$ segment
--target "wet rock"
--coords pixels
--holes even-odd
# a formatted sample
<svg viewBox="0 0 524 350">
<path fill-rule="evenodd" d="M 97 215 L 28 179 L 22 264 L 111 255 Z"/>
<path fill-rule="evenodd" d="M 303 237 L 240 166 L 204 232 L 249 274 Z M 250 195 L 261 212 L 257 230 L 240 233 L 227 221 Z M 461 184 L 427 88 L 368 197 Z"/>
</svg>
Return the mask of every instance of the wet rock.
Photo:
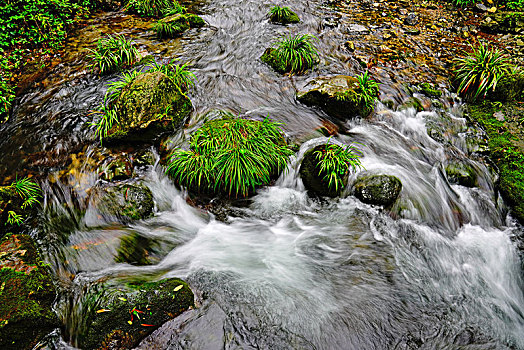
<svg viewBox="0 0 524 350">
<path fill-rule="evenodd" d="M 491 14 L 489 17 L 485 17 L 480 26 L 481 29 L 486 32 L 495 34 L 498 33 L 509 33 L 516 34 L 524 32 L 524 12 L 500 12 L 495 14 Z"/>
<path fill-rule="evenodd" d="M 190 28 L 199 28 L 204 26 L 205 25 L 205 21 L 199 16 L 194 14 L 185 14 L 187 20 L 189 24 Z"/>
<path fill-rule="evenodd" d="M 352 52 L 355 51 L 355 46 L 353 41 L 346 41 L 345 46 L 348 50 Z"/>
<path fill-rule="evenodd" d="M 433 98 L 438 98 L 442 96 L 442 91 L 439 90 L 434 88 L 431 84 L 426 82 L 426 83 L 419 84 L 419 87 L 422 93 L 427 96 Z"/>
<path fill-rule="evenodd" d="M 453 161 L 448 164 L 445 168 L 446 174 L 449 182 L 467 187 L 478 187 L 478 179 L 475 171 L 472 166 L 465 162 L 457 161 Z"/>
<path fill-rule="evenodd" d="M 323 27 L 328 28 L 334 28 L 338 26 L 339 20 L 340 19 L 333 17 L 329 17 L 331 18 L 327 18 L 323 19 L 322 24 Z"/>
<path fill-rule="evenodd" d="M 192 110 L 192 104 L 188 97 L 182 93 L 166 75 L 160 72 L 147 72 L 137 76 L 134 80 L 123 89 L 113 105 L 120 121 L 110 129 L 107 136 L 104 140 L 112 142 L 150 142 L 157 139 L 162 134 L 174 130 L 188 118 Z"/>
<path fill-rule="evenodd" d="M 309 89 L 297 92 L 297 99 L 304 104 L 312 106 L 318 106 L 323 109 L 326 113 L 334 117 L 344 119 L 354 117 L 358 115 L 365 116 L 370 113 L 360 101 L 359 96 L 359 86 L 356 78 L 342 75 L 316 78 L 310 81 L 306 86 Z"/>
<path fill-rule="evenodd" d="M 397 177 L 389 175 L 360 175 L 353 185 L 353 194 L 364 203 L 384 206 L 386 207 L 394 203 L 401 191 L 402 187 L 402 183 Z"/>
<path fill-rule="evenodd" d="M 305 154 L 300 167 L 300 175 L 304 185 L 310 193 L 320 196 L 335 197 L 339 195 L 343 188 L 339 188 L 337 191 L 329 187 L 327 181 L 324 180 L 325 173 L 323 172 L 319 173 L 319 169 L 318 160 L 315 154 L 316 151 L 320 151 L 324 149 L 325 145 L 320 145 L 305 153 Z M 343 179 L 347 179 L 345 175 Z"/>
<path fill-rule="evenodd" d="M 415 13 L 409 13 L 404 20 L 404 24 L 411 26 L 413 26 L 417 24 L 419 20 L 417 14 Z"/>
<path fill-rule="evenodd" d="M 412 35 L 418 35 L 420 34 L 420 30 L 418 29 L 405 29 L 404 32 L 405 34 Z"/>
<path fill-rule="evenodd" d="M 104 187 L 96 191 L 92 198 L 94 205 L 100 213 L 111 218 L 115 218 L 125 222 L 133 220 L 139 220 L 144 219 L 152 215 L 154 206 L 153 196 L 150 189 L 143 185 L 135 184 L 118 184 Z"/>
<path fill-rule="evenodd" d="M 58 318 L 51 309 L 56 293 L 52 280 L 29 236 L 12 234 L 6 236 L 0 243 L 0 348 L 10 350 L 31 349 L 45 336 L 60 325 Z"/>
<path fill-rule="evenodd" d="M 505 102 L 514 101 L 524 101 L 524 74 L 510 74 L 502 77 L 498 82 L 496 88 L 494 92 L 490 91 L 488 97 L 492 100 Z"/>
<path fill-rule="evenodd" d="M 418 112 L 424 111 L 424 108 L 421 102 L 418 98 L 414 97 L 410 97 L 408 100 L 401 105 L 400 105 L 398 109 L 400 110 L 404 110 L 409 108 L 413 108 Z"/>
<path fill-rule="evenodd" d="M 271 67 L 277 72 L 283 74 L 287 72 L 285 65 L 282 62 L 277 56 L 277 52 L 276 49 L 272 48 L 267 48 L 264 52 L 261 58 L 262 61 L 267 64 Z"/>
<path fill-rule="evenodd" d="M 87 319 L 85 331 L 79 338 L 82 349 L 129 349 L 136 346 L 138 342 L 164 323 L 194 306 L 194 297 L 190 288 L 184 281 L 174 278 L 153 282 L 136 282 L 123 285 L 105 285 L 100 293 L 89 298 L 89 314 L 85 316 Z"/>
<path fill-rule="evenodd" d="M 487 8 L 484 4 L 480 3 L 476 3 L 474 7 L 477 12 L 484 13 L 488 11 L 488 6 Z"/>
<path fill-rule="evenodd" d="M 286 15 L 281 17 L 276 15 L 276 14 L 270 16 L 270 18 L 269 18 L 272 23 L 285 25 L 288 24 L 298 23 L 301 21 L 300 20 L 298 16 L 294 11 L 289 10 L 289 14 Z"/>
<path fill-rule="evenodd" d="M 126 263 L 139 266 L 148 265 L 152 263 L 149 256 L 151 249 L 152 244 L 151 240 L 135 232 L 134 232 L 129 235 L 123 236 L 120 240 L 120 245 L 117 252 L 117 256 L 115 258 L 115 262 Z"/>
<path fill-rule="evenodd" d="M 369 29 L 366 26 L 358 24 L 349 24 L 347 27 L 347 33 L 351 35 L 366 35 L 370 33 Z"/>
<path fill-rule="evenodd" d="M 108 181 L 130 179 L 133 175 L 133 168 L 131 160 L 127 154 L 122 153 L 117 155 L 116 157 L 110 160 L 99 169 L 100 178 Z"/>
</svg>

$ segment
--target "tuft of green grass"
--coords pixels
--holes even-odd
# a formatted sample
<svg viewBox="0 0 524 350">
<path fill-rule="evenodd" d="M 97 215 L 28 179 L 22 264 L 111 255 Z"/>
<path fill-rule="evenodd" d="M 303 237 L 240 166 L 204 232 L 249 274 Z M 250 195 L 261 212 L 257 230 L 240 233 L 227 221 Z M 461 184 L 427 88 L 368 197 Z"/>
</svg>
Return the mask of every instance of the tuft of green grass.
<svg viewBox="0 0 524 350">
<path fill-rule="evenodd" d="M 458 84 L 458 93 L 463 96 L 469 99 L 474 100 L 480 97 L 485 97 L 489 90 L 495 91 L 498 81 L 505 75 L 510 73 L 512 65 L 508 59 L 501 50 L 494 48 L 490 48 L 488 44 L 481 44 L 476 47 L 471 45 L 472 52 L 465 57 L 455 59 L 454 64 L 454 68 L 455 78 Z"/>
<path fill-rule="evenodd" d="M 285 24 L 288 23 L 295 23 L 299 22 L 299 19 L 297 15 L 287 7 L 273 6 L 270 10 L 268 14 L 268 16 L 272 22 L 276 22 Z"/>
<path fill-rule="evenodd" d="M 369 76 L 369 71 L 367 70 L 363 74 L 356 76 L 360 90 L 358 94 L 359 101 L 360 103 L 366 111 L 371 112 L 374 107 L 374 103 L 377 97 L 379 91 L 379 87 L 378 83 Z"/>
<path fill-rule="evenodd" d="M 215 192 L 226 193 L 230 196 L 246 196 L 258 186 L 268 184 L 271 180 L 272 175 L 284 170 L 289 156 L 293 153 L 287 146 L 280 129 L 280 123 L 270 121 L 267 117 L 262 121 L 239 119 L 230 114 L 230 118 L 208 121 L 190 137 L 190 150 L 176 150 L 170 155 L 167 168 L 167 172 L 172 175 L 176 182 L 191 189 L 199 191 L 206 191 L 211 190 Z"/>
<path fill-rule="evenodd" d="M 186 68 L 189 63 L 181 64 L 176 64 L 176 58 L 165 64 L 157 64 L 155 61 L 150 67 L 150 71 L 158 71 L 163 73 L 167 75 L 171 80 L 183 93 L 187 91 L 190 87 L 195 85 L 196 78 L 194 74 Z"/>
<path fill-rule="evenodd" d="M 27 177 L 19 179 L 17 177 L 9 186 L 0 186 L 0 193 L 3 193 L 9 196 L 19 197 L 23 201 L 19 208 L 11 208 L 16 210 L 20 209 L 24 210 L 40 202 L 38 197 L 41 197 L 41 190 L 38 184 Z M 5 224 L 12 224 L 21 225 L 25 219 L 22 215 L 17 214 L 14 210 L 8 210 L 7 220 Z"/>
<path fill-rule="evenodd" d="M 291 35 L 283 37 L 275 44 L 276 56 L 283 66 L 285 66 L 287 71 L 293 73 L 299 73 L 313 67 L 319 59 L 318 49 L 314 46 L 313 41 L 317 39 L 315 36 L 308 34 L 301 34 L 293 36 Z"/>
<path fill-rule="evenodd" d="M 344 179 L 349 172 L 356 172 L 363 167 L 360 160 L 362 156 L 362 152 L 352 145 L 350 145 L 345 148 L 338 145 L 329 143 L 329 139 L 324 147 L 315 151 L 315 156 L 318 162 L 317 167 L 319 170 L 319 175 L 324 174 L 323 180 L 327 182 L 330 190 L 337 192 L 344 187 Z"/>
<path fill-rule="evenodd" d="M 180 20 L 176 21 L 170 21 L 168 22 L 163 19 L 160 20 L 153 25 L 153 29 L 156 33 L 158 38 L 174 38 L 181 35 L 184 32 L 189 29 L 189 22 L 184 18 L 186 17 L 181 16 Z"/>
<path fill-rule="evenodd" d="M 88 50 L 91 52 L 88 56 L 93 63 L 89 66 L 94 70 L 98 70 L 102 74 L 108 74 L 122 69 L 131 66 L 138 61 L 140 56 L 138 51 L 131 40 L 126 39 L 124 35 L 109 35 L 106 37 L 98 40 L 96 50 Z"/>
<path fill-rule="evenodd" d="M 140 15 L 152 17 L 161 17 L 173 14 L 185 12 L 185 8 L 180 5 L 177 1 L 171 0 L 130 0 L 125 7 L 125 10 L 136 13 Z"/>
</svg>

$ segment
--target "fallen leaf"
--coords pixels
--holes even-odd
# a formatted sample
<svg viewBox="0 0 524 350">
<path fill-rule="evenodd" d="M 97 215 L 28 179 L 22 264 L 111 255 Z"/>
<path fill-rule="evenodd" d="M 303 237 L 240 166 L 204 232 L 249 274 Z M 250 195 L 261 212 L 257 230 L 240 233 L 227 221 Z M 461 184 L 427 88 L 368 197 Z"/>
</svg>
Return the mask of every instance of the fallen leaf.
<svg viewBox="0 0 524 350">
<path fill-rule="evenodd" d="M 101 310 L 97 310 L 96 313 L 100 313 L 112 311 L 109 309 L 99 309 Z"/>
<path fill-rule="evenodd" d="M 178 285 L 180 286 L 175 287 L 173 291 L 176 292 L 183 288 L 183 285 Z"/>
</svg>

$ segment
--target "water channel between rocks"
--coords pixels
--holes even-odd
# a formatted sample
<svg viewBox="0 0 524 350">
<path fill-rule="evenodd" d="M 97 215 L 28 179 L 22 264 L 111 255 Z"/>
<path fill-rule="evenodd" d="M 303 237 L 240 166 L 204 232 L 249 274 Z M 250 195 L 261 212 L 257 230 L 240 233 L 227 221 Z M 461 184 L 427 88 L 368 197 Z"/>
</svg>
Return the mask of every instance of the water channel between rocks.
<svg viewBox="0 0 524 350">
<path fill-rule="evenodd" d="M 273 186 L 263 188 L 244 206 L 226 208 L 227 220 L 218 220 L 214 215 L 186 203 L 186 194 L 172 184 L 159 164 L 145 168 L 135 177 L 151 189 L 155 202 L 155 217 L 125 225 L 105 222 L 85 200 L 86 193 L 100 178 L 90 167 L 87 155 L 67 182 L 58 179 L 58 171 L 51 170 L 48 182 L 44 182 L 45 210 L 34 233 L 60 283 L 61 293 L 56 308 L 65 326 L 64 337 L 53 344 L 59 348 L 70 348 L 82 323 L 83 292 L 103 280 L 115 278 L 154 278 L 169 276 L 184 278 L 199 295 L 200 307 L 162 326 L 137 347 L 141 349 L 524 349 L 524 304 L 522 266 L 513 237 L 520 233 L 494 189 L 492 173 L 478 157 L 469 157 L 477 151 L 478 132 L 467 126 L 459 103 L 447 94 L 441 106 L 417 114 L 413 108 L 395 112 L 378 103 L 373 118 L 348 121 L 339 126 L 343 132 L 335 139 L 342 144 L 357 143 L 364 154 L 363 165 L 368 171 L 398 176 L 404 186 L 400 198 L 389 212 L 365 204 L 347 194 L 338 199 L 320 200 L 308 197 L 297 172 L 302 153 L 324 140 L 314 130 L 329 117 L 296 101 L 295 94 L 312 76 L 361 73 L 358 63 L 347 58 L 340 46 L 347 26 L 326 27 L 320 19 L 337 12 L 317 1 L 285 3 L 301 15 L 302 23 L 289 27 L 270 25 L 265 18 L 271 2 L 210 0 L 192 4 L 192 10 L 202 13 L 208 25 L 177 40 L 157 42 L 146 21 L 117 13 L 105 13 L 72 39 L 69 48 L 84 47 L 106 32 L 126 33 L 139 44 L 141 51 L 165 59 L 175 57 L 190 64 L 199 82 L 190 94 L 195 110 L 186 135 L 201 122 L 198 116 L 212 108 L 226 109 L 256 118 L 269 116 L 286 124 L 282 127 L 292 140 L 305 141 L 287 170 Z M 105 153 L 95 141 L 89 110 L 95 109 L 105 95 L 105 84 L 118 76 L 101 79 L 87 72 L 82 52 L 76 53 L 62 65 L 54 68 L 41 84 L 18 99 L 12 122 L 2 127 L 8 138 L 0 141 L 0 176 L 29 167 L 61 167 L 75 153 Z M 279 76 L 258 60 L 263 51 L 279 34 L 308 32 L 317 36 L 322 59 L 319 68 L 305 76 Z M 137 266 L 114 262 L 121 236 L 138 235 L 153 243 L 155 265 Z M 469 188 L 449 183 L 444 168 L 449 159 L 457 159 L 475 169 L 479 187 Z M 374 71 L 381 84 L 382 99 L 388 97 L 398 103 L 407 97 L 397 86 L 394 68 Z M 429 128 L 442 130 L 441 143 L 428 135 Z M 184 134 L 173 136 L 173 145 L 183 142 Z M 43 157 L 45 165 L 34 160 Z"/>
</svg>

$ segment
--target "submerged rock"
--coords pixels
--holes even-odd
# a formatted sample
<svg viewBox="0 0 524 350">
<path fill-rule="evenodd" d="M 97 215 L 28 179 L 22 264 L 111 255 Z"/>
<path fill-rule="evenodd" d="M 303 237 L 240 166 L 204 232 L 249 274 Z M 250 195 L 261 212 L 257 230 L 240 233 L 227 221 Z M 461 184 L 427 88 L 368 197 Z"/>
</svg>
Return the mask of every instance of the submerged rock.
<svg viewBox="0 0 524 350">
<path fill-rule="evenodd" d="M 117 252 L 118 255 L 115 257 L 115 261 L 139 266 L 152 264 L 149 258 L 149 253 L 151 249 L 152 240 L 137 233 L 134 232 L 129 235 L 123 236 L 120 240 L 120 245 Z"/>
<path fill-rule="evenodd" d="M 184 281 L 174 278 L 153 282 L 136 282 L 118 286 L 108 285 L 104 286 L 101 292 L 89 298 L 89 312 L 85 316 L 87 320 L 85 331 L 80 337 L 79 341 L 82 349 L 129 349 L 137 346 L 138 342 L 164 323 L 194 306 L 194 297 L 190 288 Z"/>
<path fill-rule="evenodd" d="M 320 169 L 318 165 L 319 162 L 315 154 L 316 151 L 320 151 L 324 149 L 326 145 L 319 145 L 305 153 L 305 154 L 300 167 L 300 175 L 304 185 L 309 192 L 319 196 L 336 197 L 342 192 L 343 187 L 336 190 L 328 186 L 328 182 L 324 178 L 326 174 L 323 172 L 319 172 Z M 347 183 L 347 177 L 343 175 L 344 187 Z"/>
<path fill-rule="evenodd" d="M 17 350 L 32 349 L 42 338 L 60 325 L 58 318 L 51 309 L 56 293 L 52 280 L 29 236 L 25 235 L 8 235 L 0 243 L 0 348 Z"/>
<path fill-rule="evenodd" d="M 154 206 L 153 196 L 150 189 L 144 185 L 134 184 L 119 184 L 121 185 L 107 186 L 97 191 L 93 199 L 95 207 L 104 215 L 112 218 L 116 218 L 123 221 L 138 220 L 144 219 L 152 215 Z"/>
<path fill-rule="evenodd" d="M 353 185 L 353 194 L 364 203 L 376 205 L 387 206 L 393 204 L 400 194 L 402 187 L 402 183 L 397 177 L 389 175 L 362 175 L 364 176 L 359 176 Z"/>
<path fill-rule="evenodd" d="M 118 117 L 119 123 L 115 124 L 109 131 L 105 141 L 144 142 L 149 142 L 154 140 L 163 133 L 175 130 L 179 126 L 188 118 L 192 110 L 192 104 L 188 97 L 182 93 L 166 75 L 160 72 L 146 72 L 137 76 L 130 84 L 123 88 L 115 102 L 114 107 Z"/>
<path fill-rule="evenodd" d="M 334 117 L 344 119 L 354 117 L 358 115 L 365 116 L 370 112 L 360 101 L 358 79 L 349 76 L 339 75 L 337 76 L 315 78 L 307 84 L 308 90 L 297 92 L 297 99 L 304 104 L 312 106 L 318 106 L 323 109 L 326 113 Z"/>
<path fill-rule="evenodd" d="M 449 182 L 461 185 L 467 187 L 474 187 L 478 186 L 478 181 L 476 173 L 472 166 L 464 162 L 455 161 L 448 164 L 445 169 L 447 177 Z"/>
</svg>

